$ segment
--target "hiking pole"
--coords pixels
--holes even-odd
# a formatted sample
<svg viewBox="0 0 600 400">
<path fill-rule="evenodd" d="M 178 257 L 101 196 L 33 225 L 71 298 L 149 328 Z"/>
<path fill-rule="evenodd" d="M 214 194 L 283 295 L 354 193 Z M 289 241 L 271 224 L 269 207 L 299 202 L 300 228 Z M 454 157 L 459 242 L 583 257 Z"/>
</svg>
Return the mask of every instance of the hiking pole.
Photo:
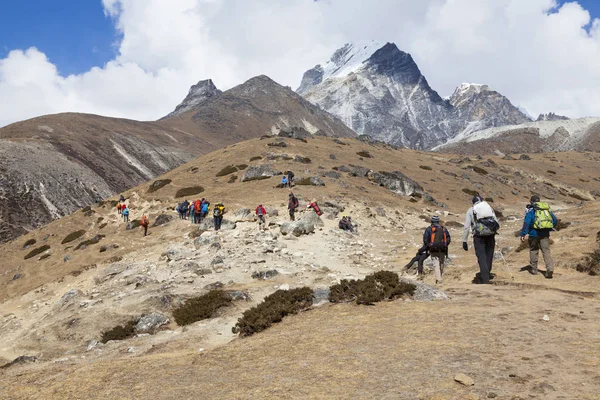
<svg viewBox="0 0 600 400">
<path fill-rule="evenodd" d="M 502 259 L 504 263 L 505 268 L 506 268 L 510 275 L 512 280 L 514 281 L 514 276 L 503 254 L 501 246 L 498 247 L 500 247 L 500 251 L 499 252 Z"/>
</svg>

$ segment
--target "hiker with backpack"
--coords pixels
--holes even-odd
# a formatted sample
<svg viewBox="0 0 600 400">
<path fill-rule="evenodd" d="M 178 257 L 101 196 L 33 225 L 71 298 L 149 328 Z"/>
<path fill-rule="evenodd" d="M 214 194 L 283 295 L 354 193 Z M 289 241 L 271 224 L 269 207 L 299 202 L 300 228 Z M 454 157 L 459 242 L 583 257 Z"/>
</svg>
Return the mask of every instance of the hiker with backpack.
<svg viewBox="0 0 600 400">
<path fill-rule="evenodd" d="M 294 177 L 295 177 L 294 173 L 290 170 L 288 170 L 287 173 L 287 182 L 289 187 L 292 188 L 293 184 Z"/>
<path fill-rule="evenodd" d="M 289 197 L 288 204 L 288 208 L 290 219 L 291 221 L 295 221 L 295 212 L 298 207 L 299 207 L 299 202 L 292 192 L 290 192 Z"/>
<path fill-rule="evenodd" d="M 194 203 L 194 217 L 193 222 L 194 224 L 198 224 L 200 220 L 201 208 L 202 203 L 201 200 L 196 200 Z"/>
<path fill-rule="evenodd" d="M 143 227 L 144 231 L 144 236 L 147 236 L 147 233 L 149 224 L 149 220 L 147 216 L 145 215 L 143 215 L 140 221 L 140 226 Z"/>
<path fill-rule="evenodd" d="M 550 250 L 550 232 L 555 228 L 558 223 L 558 219 L 551 210 L 549 204 L 541 201 L 539 196 L 535 195 L 530 198 L 530 203 L 527 207 L 523 225 L 520 236 L 520 238 L 523 243 L 528 235 L 528 240 L 530 252 L 530 272 L 534 275 L 538 275 L 538 266 L 539 252 L 541 249 L 546 268 L 546 272 L 545 276 L 548 280 L 553 278 L 554 264 Z"/>
<path fill-rule="evenodd" d="M 223 216 L 225 212 L 225 208 L 223 204 L 221 203 L 217 203 L 219 204 L 216 204 L 214 209 L 213 212 L 215 231 L 219 231 L 223 220 Z"/>
<path fill-rule="evenodd" d="M 208 214 L 210 210 L 210 202 L 208 202 L 204 197 L 201 201 L 200 210 L 201 208 L 199 224 L 200 223 L 202 223 Z"/>
<path fill-rule="evenodd" d="M 339 229 L 341 229 L 345 231 L 348 231 L 352 233 L 354 232 L 354 228 L 351 222 L 351 220 L 348 216 L 344 215 L 338 224 Z"/>
<path fill-rule="evenodd" d="M 122 215 L 122 210 L 121 205 L 122 207 L 121 203 L 118 203 L 117 205 L 118 215 Z"/>
<path fill-rule="evenodd" d="M 463 235 L 463 249 L 468 252 L 468 242 L 469 232 L 472 232 L 473 241 L 480 271 L 479 274 L 481 284 L 489 284 L 494 256 L 495 248 L 495 236 L 500 227 L 498 220 L 492 207 L 477 194 L 472 200 L 472 207 L 468 209 L 466 214 Z"/>
<path fill-rule="evenodd" d="M 308 209 L 312 208 L 318 216 L 321 216 L 322 214 L 322 210 L 321 212 L 320 208 L 317 203 L 316 199 L 313 199 L 307 206 Z"/>
<path fill-rule="evenodd" d="M 190 221 L 193 225 L 195 222 L 195 201 L 192 201 L 189 207 L 189 211 Z"/>
<path fill-rule="evenodd" d="M 129 214 L 130 212 L 126 205 L 123 206 L 125 207 L 122 211 L 122 215 L 125 223 L 129 222 Z"/>
<path fill-rule="evenodd" d="M 265 220 L 267 213 L 266 209 L 264 208 L 262 204 L 260 204 L 257 208 L 255 212 L 257 216 L 258 220 L 259 227 L 259 231 L 262 230 L 264 231 L 266 227 L 266 220 Z"/>
<path fill-rule="evenodd" d="M 427 227 L 423 235 L 423 248 L 428 251 L 433 261 L 435 274 L 436 284 L 442 284 L 442 277 L 445 264 L 445 260 L 448 255 L 448 248 L 451 242 L 451 237 L 447 229 L 440 225 L 440 221 L 439 216 L 435 215 L 431 217 L 431 225 Z"/>
</svg>

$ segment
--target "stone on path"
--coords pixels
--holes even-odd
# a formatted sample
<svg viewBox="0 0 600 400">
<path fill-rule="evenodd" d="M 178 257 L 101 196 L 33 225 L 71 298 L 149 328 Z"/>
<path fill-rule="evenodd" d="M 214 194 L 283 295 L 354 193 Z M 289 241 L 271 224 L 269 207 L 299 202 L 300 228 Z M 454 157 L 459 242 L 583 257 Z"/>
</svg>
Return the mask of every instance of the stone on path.
<svg viewBox="0 0 600 400">
<path fill-rule="evenodd" d="M 455 381 L 462 384 L 462 385 L 469 386 L 473 386 L 474 384 L 474 380 L 468 376 L 462 373 L 458 373 L 454 378 Z"/>
</svg>

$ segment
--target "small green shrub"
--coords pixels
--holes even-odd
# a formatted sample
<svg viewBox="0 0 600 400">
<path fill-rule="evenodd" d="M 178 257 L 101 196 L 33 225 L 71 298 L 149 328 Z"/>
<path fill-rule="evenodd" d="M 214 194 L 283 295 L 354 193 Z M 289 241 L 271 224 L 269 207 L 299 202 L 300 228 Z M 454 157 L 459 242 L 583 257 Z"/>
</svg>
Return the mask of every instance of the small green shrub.
<svg viewBox="0 0 600 400">
<path fill-rule="evenodd" d="M 86 232 L 85 230 L 80 230 L 73 232 L 68 235 L 62 240 L 61 244 L 64 244 L 69 243 L 83 236 Z"/>
<path fill-rule="evenodd" d="M 218 290 L 212 290 L 201 296 L 187 300 L 184 304 L 172 311 L 175 320 L 178 325 L 183 326 L 202 320 L 214 317 L 221 308 L 230 305 L 232 301 L 231 296 L 225 292 Z"/>
<path fill-rule="evenodd" d="M 249 166 L 246 164 L 238 164 L 240 165 L 236 165 L 236 168 L 239 170 L 237 171 L 242 171 L 246 169 Z"/>
<path fill-rule="evenodd" d="M 431 171 L 432 169 L 432 167 L 423 165 L 420 165 L 419 168 L 424 170 Z"/>
<path fill-rule="evenodd" d="M 81 209 L 82 213 L 86 213 L 92 211 L 91 206 L 87 206 Z"/>
<path fill-rule="evenodd" d="M 135 334 L 135 330 L 136 320 L 130 320 L 124 325 L 118 325 L 102 333 L 102 337 L 100 341 L 103 343 L 113 340 L 124 340 L 133 337 Z"/>
<path fill-rule="evenodd" d="M 262 160 L 262 157 L 260 156 L 253 156 L 255 157 L 251 157 L 249 160 L 250 162 L 255 161 Z"/>
<path fill-rule="evenodd" d="M 361 157 L 368 158 L 373 158 L 371 154 L 367 151 L 363 151 L 365 150 L 355 153 Z"/>
<path fill-rule="evenodd" d="M 139 227 L 140 227 L 141 221 L 140 219 L 135 219 L 131 221 L 130 220 L 131 228 L 131 229 L 135 229 Z"/>
<path fill-rule="evenodd" d="M 551 174 L 556 175 L 556 172 L 552 170 L 547 170 L 547 173 Z"/>
<path fill-rule="evenodd" d="M 30 238 L 32 239 L 27 240 L 23 245 L 23 249 L 25 249 L 37 243 L 36 239 Z"/>
<path fill-rule="evenodd" d="M 216 177 L 221 177 L 234 173 L 238 171 L 237 167 L 233 166 L 234 165 L 230 165 L 226 167 L 225 167 L 220 171 L 216 174 Z"/>
<path fill-rule="evenodd" d="M 463 188 L 462 191 L 467 194 L 471 196 L 474 196 L 479 195 L 479 192 L 465 188 Z"/>
<path fill-rule="evenodd" d="M 172 180 L 170 179 L 165 179 L 163 180 L 157 180 L 152 183 L 148 189 L 147 193 L 151 193 L 155 192 L 164 187 L 172 182 Z"/>
<path fill-rule="evenodd" d="M 409 283 L 401 282 L 397 274 L 389 271 L 380 271 L 366 277 L 362 280 L 342 280 L 340 284 L 337 284 L 330 287 L 329 301 L 333 303 L 348 302 L 355 301 L 359 304 L 371 305 L 377 302 L 399 298 L 405 295 L 413 296 L 416 289 L 415 285 Z"/>
<path fill-rule="evenodd" d="M 199 186 L 194 186 L 196 187 L 191 187 L 179 189 L 176 193 L 174 197 L 177 198 L 186 197 L 196 195 L 201 193 L 205 190 L 203 187 Z"/>
<path fill-rule="evenodd" d="M 255 333 L 263 331 L 273 324 L 281 321 L 285 316 L 296 314 L 311 307 L 313 302 L 313 290 L 307 287 L 288 290 L 278 290 L 264 299 L 262 303 L 244 312 L 242 316 L 232 329 L 232 332 L 241 336 L 250 336 Z"/>
<path fill-rule="evenodd" d="M 52 247 L 49 245 L 44 245 L 35 249 L 34 249 L 26 255 L 24 257 L 25 260 L 29 259 L 38 255 L 50 249 Z"/>
<path fill-rule="evenodd" d="M 96 244 L 106 236 L 104 235 L 99 234 L 88 240 L 80 242 L 75 248 L 74 250 L 78 250 L 83 247 L 86 246 L 86 247 L 92 245 Z"/>
<path fill-rule="evenodd" d="M 104 219 L 104 217 L 99 217 L 96 222 L 97 224 L 101 223 Z"/>
<path fill-rule="evenodd" d="M 237 180 L 237 176 L 235 175 L 231 175 L 228 181 L 228 183 L 235 183 Z"/>
</svg>

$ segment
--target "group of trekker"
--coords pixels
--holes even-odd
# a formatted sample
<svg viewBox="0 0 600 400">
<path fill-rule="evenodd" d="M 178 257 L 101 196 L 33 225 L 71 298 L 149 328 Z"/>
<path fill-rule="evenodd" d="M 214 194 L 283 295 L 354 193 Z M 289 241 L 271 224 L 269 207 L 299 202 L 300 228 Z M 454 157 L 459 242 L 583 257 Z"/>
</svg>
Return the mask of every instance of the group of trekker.
<svg viewBox="0 0 600 400">
<path fill-rule="evenodd" d="M 488 284 L 493 277 L 492 270 L 496 242 L 495 238 L 500 228 L 500 224 L 492 207 L 481 196 L 477 195 L 472 198 L 472 206 L 468 209 L 466 214 L 462 242 L 462 246 L 465 251 L 469 250 L 468 242 L 469 234 L 471 234 L 479 267 L 478 282 L 482 284 Z M 519 236 L 522 242 L 528 240 L 530 257 L 530 274 L 538 275 L 539 252 L 541 249 L 546 267 L 545 278 L 553 279 L 554 264 L 550 252 L 550 232 L 557 226 L 558 220 L 547 203 L 541 202 L 539 196 L 535 195 L 530 198 L 530 202 L 526 207 L 524 222 Z M 423 246 L 418 250 L 416 256 L 404 267 L 408 269 L 416 262 L 418 263 L 417 272 L 417 279 L 423 279 L 423 263 L 428 257 L 432 258 L 434 269 L 436 284 L 441 284 L 445 261 L 448 255 L 448 249 L 451 243 L 451 236 L 447 229 L 440 224 L 439 216 L 435 215 L 431 217 L 431 225 L 427 227 L 423 235 Z"/>
<path fill-rule="evenodd" d="M 225 212 L 225 208 L 222 203 L 218 203 L 211 209 L 211 204 L 207 199 L 203 198 L 201 200 L 191 201 L 185 200 L 177 205 L 176 211 L 181 219 L 185 220 L 189 219 L 192 224 L 202 224 L 211 211 L 212 212 L 215 230 L 220 230 Z"/>
<path fill-rule="evenodd" d="M 288 198 L 288 210 L 290 221 L 295 221 L 295 216 L 296 212 L 299 207 L 299 201 L 292 191 L 290 192 Z M 268 213 L 265 207 L 261 204 L 256 208 L 255 213 L 259 226 L 259 230 L 266 230 L 266 218 Z M 306 207 L 314 211 L 318 216 L 322 216 L 322 211 L 318 205 L 316 199 L 313 199 Z"/>
<path fill-rule="evenodd" d="M 124 222 L 129 225 L 131 224 L 129 221 L 130 209 L 126 202 L 125 196 L 121 195 L 118 202 L 116 206 L 118 211 L 118 215 L 122 216 Z M 149 219 L 146 215 L 143 215 L 140 220 L 140 225 L 144 230 L 144 236 L 147 236 L 148 233 Z"/>
</svg>

